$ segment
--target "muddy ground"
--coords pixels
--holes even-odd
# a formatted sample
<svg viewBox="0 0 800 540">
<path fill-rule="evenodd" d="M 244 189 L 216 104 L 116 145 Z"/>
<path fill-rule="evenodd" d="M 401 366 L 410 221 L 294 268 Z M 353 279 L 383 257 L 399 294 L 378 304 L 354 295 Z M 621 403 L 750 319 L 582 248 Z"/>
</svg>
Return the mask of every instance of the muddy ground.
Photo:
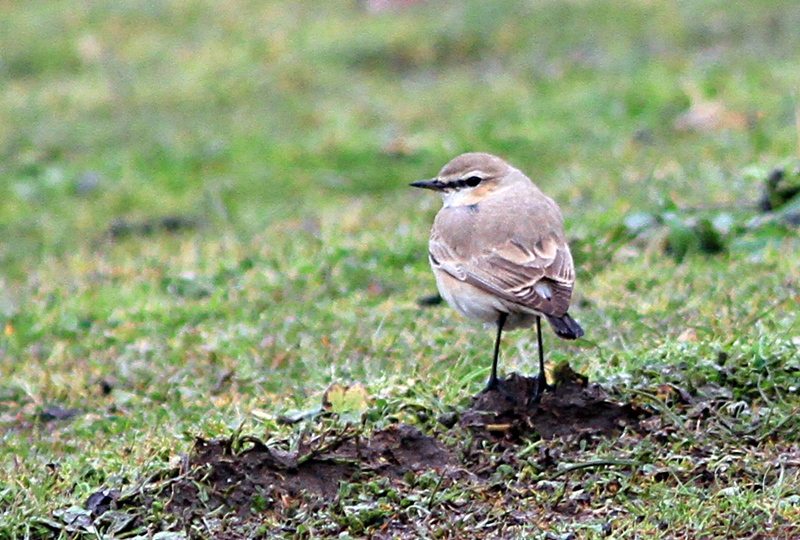
<svg viewBox="0 0 800 540">
<path fill-rule="evenodd" d="M 223 507 L 244 518 L 252 511 L 251 502 L 259 494 L 265 498 L 264 505 L 273 510 L 286 500 L 310 494 L 329 502 L 337 497 L 340 483 L 368 477 L 383 477 L 393 480 L 434 470 L 449 482 L 487 473 L 480 457 L 473 455 L 484 441 L 504 440 L 511 445 L 527 437 L 538 436 L 548 439 L 560 436 L 610 434 L 647 416 L 645 409 L 608 401 L 602 389 L 596 385 L 590 386 L 578 380 L 569 381 L 543 397 L 537 405 L 529 403 L 535 390 L 535 379 L 511 375 L 498 390 L 480 394 L 474 398 L 471 408 L 461 415 L 456 424 L 472 433 L 471 449 L 450 445 L 412 425 L 400 423 L 364 436 L 357 430 L 335 430 L 307 440 L 297 451 L 289 452 L 268 447 L 261 440 L 249 437 L 238 440 L 241 451 L 234 451 L 232 440 L 197 440 L 188 469 L 201 471 L 203 484 L 209 487 L 201 510 Z M 169 511 L 190 519 L 198 507 L 197 475 L 191 475 L 172 485 L 167 498 Z M 441 418 L 448 425 L 451 418 Z"/>
<path fill-rule="evenodd" d="M 569 440 L 576 445 L 582 440 L 612 437 L 626 429 L 630 432 L 642 431 L 654 410 L 611 400 L 602 388 L 571 372 L 561 374 L 558 386 L 534 401 L 536 379 L 511 374 L 496 390 L 477 394 L 466 411 L 443 416 L 420 427 L 400 422 L 372 431 L 359 427 L 330 423 L 328 428 L 292 441 L 266 441 L 250 436 L 210 440 L 198 439 L 191 454 L 178 469 L 164 472 L 129 490 L 104 489 L 95 493 L 85 503 L 82 515 L 60 516 L 72 533 L 103 531 L 118 534 L 163 530 L 182 531 L 186 536 L 223 538 L 337 536 L 343 532 L 375 538 L 419 537 L 436 530 L 439 538 L 462 538 L 464 529 L 450 528 L 447 522 L 459 523 L 476 533 L 504 537 L 503 530 L 534 521 L 537 516 L 503 509 L 503 505 L 533 489 L 537 483 L 509 489 L 501 475 L 517 478 L 520 470 L 520 449 L 533 441 Z M 544 444 L 525 463 L 541 471 L 556 469 L 558 457 Z M 549 510 L 575 512 L 575 503 L 570 501 Z M 442 503 L 436 496 L 446 493 L 450 498 Z M 463 486 L 463 497 L 450 496 Z M 545 482 L 538 489 L 553 489 Z"/>
</svg>

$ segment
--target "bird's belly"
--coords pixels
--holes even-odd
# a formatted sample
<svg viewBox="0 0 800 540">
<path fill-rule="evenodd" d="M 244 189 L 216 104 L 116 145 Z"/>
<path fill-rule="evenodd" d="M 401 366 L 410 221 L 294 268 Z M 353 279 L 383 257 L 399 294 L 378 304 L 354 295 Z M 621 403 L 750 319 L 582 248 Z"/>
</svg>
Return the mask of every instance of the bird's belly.
<svg viewBox="0 0 800 540">
<path fill-rule="evenodd" d="M 437 287 L 443 299 L 463 316 L 467 318 L 494 324 L 498 321 L 500 312 L 508 313 L 508 317 L 504 328 L 510 330 L 515 328 L 530 327 L 534 322 L 537 314 L 531 311 L 525 310 L 520 306 L 508 303 L 493 295 L 455 278 L 440 269 L 434 269 Z"/>
</svg>

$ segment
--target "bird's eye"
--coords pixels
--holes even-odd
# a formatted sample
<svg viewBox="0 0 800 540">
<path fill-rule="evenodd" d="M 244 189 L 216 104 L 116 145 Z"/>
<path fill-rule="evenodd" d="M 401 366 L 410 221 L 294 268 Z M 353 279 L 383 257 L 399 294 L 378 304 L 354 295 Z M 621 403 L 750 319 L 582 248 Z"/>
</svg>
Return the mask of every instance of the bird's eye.
<svg viewBox="0 0 800 540">
<path fill-rule="evenodd" d="M 482 180 L 482 178 L 475 176 L 471 176 L 465 180 L 465 184 L 470 187 L 474 187 L 478 185 Z"/>
</svg>

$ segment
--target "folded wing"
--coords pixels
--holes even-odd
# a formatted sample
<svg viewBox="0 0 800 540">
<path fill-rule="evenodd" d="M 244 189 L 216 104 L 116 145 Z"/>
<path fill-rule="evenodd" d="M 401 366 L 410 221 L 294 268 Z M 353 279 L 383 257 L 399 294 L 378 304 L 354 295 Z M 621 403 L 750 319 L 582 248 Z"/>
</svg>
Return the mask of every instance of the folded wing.
<svg viewBox="0 0 800 540">
<path fill-rule="evenodd" d="M 566 244 L 551 234 L 530 245 L 512 240 L 467 259 L 457 257 L 453 249 L 437 236 L 431 237 L 430 248 L 431 263 L 455 278 L 493 294 L 505 301 L 524 309 L 555 317 L 561 317 L 567 312 L 571 298 L 575 278 L 572 257 Z"/>
</svg>

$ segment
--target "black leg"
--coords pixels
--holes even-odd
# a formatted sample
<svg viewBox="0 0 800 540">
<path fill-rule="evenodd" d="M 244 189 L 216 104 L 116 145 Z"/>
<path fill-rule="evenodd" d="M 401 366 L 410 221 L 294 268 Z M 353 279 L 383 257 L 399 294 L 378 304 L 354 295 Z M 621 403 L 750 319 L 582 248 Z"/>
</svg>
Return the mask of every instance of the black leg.
<svg viewBox="0 0 800 540">
<path fill-rule="evenodd" d="M 494 349 L 492 368 L 490 377 L 486 387 L 485 391 L 496 389 L 498 385 L 497 369 L 502 330 L 508 316 L 508 313 L 501 312 L 498 318 L 497 325 L 497 334 Z"/>
<path fill-rule="evenodd" d="M 543 341 L 541 329 L 541 317 L 537 316 L 536 318 L 537 340 L 538 349 L 539 357 L 539 370 L 540 378 L 544 378 L 545 368 L 543 346 Z"/>
<path fill-rule="evenodd" d="M 545 370 L 543 346 L 543 342 L 541 328 L 541 317 L 537 316 L 536 321 L 537 338 L 539 357 L 539 373 L 537 377 L 536 389 L 534 395 L 531 399 L 531 403 L 538 403 L 545 390 L 552 388 L 547 383 Z"/>
</svg>

